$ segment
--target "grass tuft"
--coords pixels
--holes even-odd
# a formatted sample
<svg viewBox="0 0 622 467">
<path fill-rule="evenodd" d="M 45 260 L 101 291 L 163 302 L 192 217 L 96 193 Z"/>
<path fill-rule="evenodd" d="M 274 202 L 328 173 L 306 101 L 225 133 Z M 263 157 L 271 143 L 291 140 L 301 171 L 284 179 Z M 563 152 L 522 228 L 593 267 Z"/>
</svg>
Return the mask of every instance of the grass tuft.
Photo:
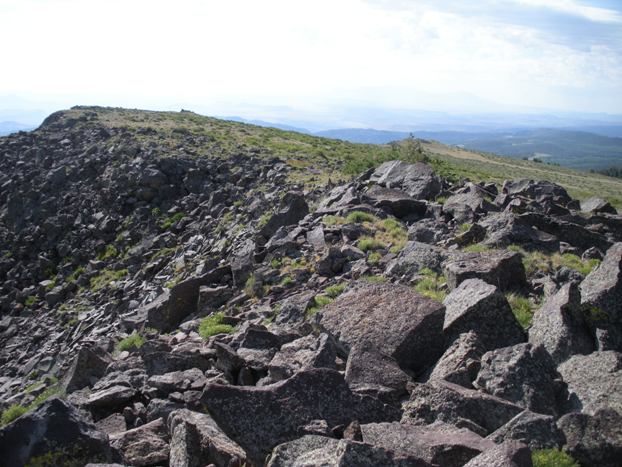
<svg viewBox="0 0 622 467">
<path fill-rule="evenodd" d="M 374 215 L 361 211 L 352 211 L 346 218 L 346 222 L 349 223 L 375 222 L 377 219 Z"/>
<path fill-rule="evenodd" d="M 555 449 L 541 449 L 532 451 L 532 461 L 534 467 L 580 467 L 580 465 L 567 453 L 563 451 Z"/>
<path fill-rule="evenodd" d="M 138 350 L 146 342 L 145 338 L 141 335 L 137 333 L 134 333 L 129 336 L 123 339 L 117 343 L 116 348 L 119 351 L 127 351 Z"/>
<path fill-rule="evenodd" d="M 526 329 L 531 325 L 534 312 L 534 305 L 528 298 L 514 293 L 506 293 L 506 298 L 511 308 L 514 315 L 523 328 Z"/>
<path fill-rule="evenodd" d="M 417 281 L 413 289 L 420 294 L 442 303 L 447 294 L 446 289 L 446 284 L 444 276 L 440 275 L 428 268 L 424 268 L 419 271 L 419 275 L 423 277 Z"/>
<path fill-rule="evenodd" d="M 199 329 L 199 334 L 202 338 L 206 340 L 215 335 L 220 334 L 228 334 L 234 332 L 234 327 L 230 325 L 223 323 L 224 315 L 222 312 L 219 312 L 206 317 L 200 322 Z"/>
</svg>

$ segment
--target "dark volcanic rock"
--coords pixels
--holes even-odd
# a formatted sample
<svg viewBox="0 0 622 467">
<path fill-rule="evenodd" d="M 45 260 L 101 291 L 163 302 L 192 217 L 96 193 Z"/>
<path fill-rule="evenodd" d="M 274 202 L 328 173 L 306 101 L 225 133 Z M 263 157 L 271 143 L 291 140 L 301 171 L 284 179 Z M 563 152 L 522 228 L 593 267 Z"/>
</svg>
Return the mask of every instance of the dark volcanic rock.
<svg viewBox="0 0 622 467">
<path fill-rule="evenodd" d="M 542 345 L 548 352 L 555 363 L 559 364 L 576 354 L 588 354 L 594 350 L 594 342 L 585 321 L 580 302 L 581 298 L 576 284 L 570 283 L 564 286 L 554 295 L 548 298 L 544 304 L 533 316 L 533 323 L 529 330 L 529 342 L 535 345 Z"/>
<path fill-rule="evenodd" d="M 513 441 L 508 441 L 493 447 L 469 461 L 464 467 L 532 467 L 531 451 L 526 445 Z"/>
<path fill-rule="evenodd" d="M 449 288 L 453 289 L 466 280 L 476 278 L 498 287 L 503 291 L 523 288 L 526 284 L 525 270 L 519 253 L 506 251 L 499 252 L 469 253 L 454 259 L 449 260 L 443 264 L 443 269 Z"/>
<path fill-rule="evenodd" d="M 207 385 L 201 400 L 223 431 L 246 451 L 253 462 L 260 463 L 275 445 L 295 439 L 299 429 L 313 420 L 322 419 L 326 420 L 330 426 L 346 425 L 355 419 L 362 423 L 394 420 L 400 416 L 397 411 L 372 398 L 353 394 L 339 373 L 333 370 L 323 369 L 315 369 L 301 372 L 286 380 L 264 387 L 237 387 L 221 385 Z"/>
<path fill-rule="evenodd" d="M 432 363 L 442 351 L 442 324 L 444 317 L 444 307 L 439 303 L 415 293 L 408 287 L 386 284 L 372 284 L 360 282 L 322 309 L 319 323 L 348 348 L 352 348 L 355 344 L 369 342 L 380 351 L 392 357 L 403 368 L 418 372 L 422 371 Z"/>
<path fill-rule="evenodd" d="M 610 203 L 605 200 L 595 197 L 593 197 L 588 199 L 581 202 L 581 210 L 585 212 L 598 213 L 604 213 L 617 214 L 616 210 Z"/>
<path fill-rule="evenodd" d="M 564 387 L 555 368 L 555 364 L 546 350 L 541 346 L 534 346 L 528 343 L 524 343 L 487 352 L 481 359 L 481 368 L 475 381 L 474 386 L 494 395 L 513 402 L 537 413 L 556 415 L 564 398 Z"/>
<path fill-rule="evenodd" d="M 386 270 L 387 275 L 399 278 L 403 277 L 408 281 L 423 268 L 428 268 L 438 272 L 445 255 L 441 248 L 415 241 L 416 242 L 408 242 L 396 258 L 389 263 Z"/>
<path fill-rule="evenodd" d="M 585 413 L 592 414 L 600 408 L 610 408 L 622 412 L 622 354 L 614 351 L 606 351 L 604 352 L 594 352 L 588 355 L 575 355 L 559 366 L 558 370 L 563 379 L 567 383 L 570 396 L 570 409 L 579 410 Z"/>
<path fill-rule="evenodd" d="M 5 467 L 21 467 L 29 463 L 36 465 L 48 462 L 52 465 L 66 465 L 78 463 L 99 462 L 112 462 L 120 459 L 118 453 L 110 447 L 107 435 L 99 431 L 72 406 L 61 399 L 53 398 L 28 414 L 24 415 L 0 430 L 0 458 Z"/>
<path fill-rule="evenodd" d="M 538 414 L 525 410 L 513 418 L 500 428 L 488 436 L 487 438 L 497 443 L 512 440 L 519 441 L 527 445 L 532 449 L 536 449 L 559 448 L 565 442 L 563 434 L 557 427 L 555 417 L 548 415 Z"/>
<path fill-rule="evenodd" d="M 440 422 L 425 426 L 406 425 L 394 422 L 395 423 L 377 423 L 360 425 L 364 442 L 394 452 L 396 456 L 420 458 L 430 463 L 446 467 L 460 467 L 474 457 L 486 450 L 492 448 L 494 444 L 467 429 L 459 429 L 447 424 Z"/>
<path fill-rule="evenodd" d="M 110 355 L 102 349 L 97 347 L 83 347 L 78 352 L 70 368 L 62 379 L 61 384 L 65 391 L 70 392 L 84 387 L 93 385 L 96 381 L 104 375 L 108 366 L 112 360 Z"/>
<path fill-rule="evenodd" d="M 441 180 L 434 172 L 432 168 L 422 163 L 408 164 L 401 161 L 390 161 L 384 163 L 376 169 L 369 179 L 374 182 L 383 187 L 400 189 L 415 199 L 423 199 L 430 200 L 435 198 L 440 193 L 442 186 Z"/>
<path fill-rule="evenodd" d="M 609 409 L 602 409 L 591 415 L 579 413 L 570 413 L 561 418 L 558 422 L 558 426 L 563 433 L 566 441 L 566 450 L 578 461 L 584 466 L 619 467 L 622 456 L 622 417 L 619 412 Z"/>
<path fill-rule="evenodd" d="M 525 333 L 513 314 L 505 297 L 496 287 L 478 279 L 468 279 L 463 282 L 446 297 L 444 301 L 446 308 L 444 327 L 444 332 L 450 342 L 464 332 L 474 331 L 486 349 L 490 350 L 520 343 L 526 340 Z"/>
<path fill-rule="evenodd" d="M 413 198 L 403 191 L 388 188 L 384 188 L 374 184 L 365 194 L 365 200 L 374 206 L 383 210 L 389 214 L 401 219 L 404 218 L 417 219 L 425 215 L 428 205 L 424 202 Z"/>
<path fill-rule="evenodd" d="M 407 424 L 426 425 L 438 420 L 448 423 L 460 428 L 467 428 L 483 436 L 487 435 L 502 426 L 524 409 L 508 401 L 474 390 L 446 382 L 435 382 L 424 384 L 417 384 L 411 392 L 410 399 L 403 404 L 404 412 L 401 422 Z"/>
</svg>

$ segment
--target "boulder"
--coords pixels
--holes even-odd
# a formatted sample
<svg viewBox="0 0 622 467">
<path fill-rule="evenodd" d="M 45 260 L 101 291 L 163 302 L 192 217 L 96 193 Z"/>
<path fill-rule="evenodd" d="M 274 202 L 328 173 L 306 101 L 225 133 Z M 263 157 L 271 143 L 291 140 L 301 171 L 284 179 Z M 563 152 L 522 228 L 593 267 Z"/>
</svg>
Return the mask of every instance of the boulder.
<svg viewBox="0 0 622 467">
<path fill-rule="evenodd" d="M 236 286 L 243 286 L 250 275 L 253 268 L 253 260 L 256 247 L 255 243 L 252 239 L 248 239 L 233 250 L 228 259 L 231 265 L 231 267 L 233 282 Z"/>
<path fill-rule="evenodd" d="M 565 440 L 563 434 L 557 427 L 555 417 L 548 415 L 539 414 L 526 410 L 513 418 L 504 425 L 486 437 L 496 443 L 501 443 L 511 440 L 518 441 L 529 446 L 532 449 L 543 449 L 558 448 L 564 444 Z"/>
<path fill-rule="evenodd" d="M 70 367 L 61 380 L 61 385 L 67 393 L 93 385 L 96 381 L 104 375 L 108 366 L 112 360 L 111 356 L 101 348 L 94 346 L 85 346 L 79 350 Z"/>
<path fill-rule="evenodd" d="M 449 343 L 463 333 L 474 331 L 484 348 L 490 350 L 520 343 L 526 340 L 525 332 L 514 316 L 505 296 L 494 286 L 479 279 L 468 279 L 463 282 L 448 295 L 443 302 L 446 307 L 445 319 L 443 330 Z"/>
<path fill-rule="evenodd" d="M 581 413 L 569 413 L 558 420 L 558 426 L 563 433 L 566 441 L 565 449 L 583 466 L 618 467 L 622 458 L 622 415 L 617 411 L 610 409 L 602 409 L 597 411 L 592 415 Z"/>
<path fill-rule="evenodd" d="M 270 363 L 268 369 L 270 379 L 274 382 L 288 378 L 298 371 L 314 368 L 323 368 L 336 369 L 335 358 L 336 360 L 336 348 L 333 339 L 327 334 L 324 333 L 317 337 L 312 334 L 295 340 L 282 346 L 280 350 L 275 354 Z"/>
<path fill-rule="evenodd" d="M 345 379 L 353 390 L 368 393 L 376 391 L 379 398 L 383 396 L 395 401 L 405 394 L 408 383 L 412 381 L 412 376 L 401 369 L 395 359 L 379 350 L 369 342 L 363 342 L 354 345 L 351 349 L 347 361 Z"/>
<path fill-rule="evenodd" d="M 223 432 L 209 415 L 184 409 L 173 411 L 169 416 L 167 423 L 171 438 L 170 445 L 170 467 L 201 467 L 211 464 L 235 467 L 240 467 L 246 463 L 246 454 L 240 446 L 229 438 Z"/>
<path fill-rule="evenodd" d="M 395 422 L 391 423 L 374 423 L 361 425 L 363 442 L 393 452 L 396 457 L 422 459 L 431 464 L 447 467 L 461 467 L 472 458 L 486 450 L 492 448 L 494 444 L 467 429 L 459 429 L 453 426 L 440 422 L 424 426 L 406 425 Z"/>
<path fill-rule="evenodd" d="M 273 214 L 268 221 L 260 230 L 259 235 L 267 239 L 271 238 L 280 227 L 296 224 L 308 214 L 309 210 L 306 200 L 303 194 L 299 193 L 289 192 L 282 198 L 280 210 Z"/>
<path fill-rule="evenodd" d="M 552 415 L 557 415 L 565 395 L 564 386 L 556 370 L 554 362 L 543 346 L 534 346 L 528 343 L 523 343 L 508 347 L 502 348 L 487 352 L 481 359 L 481 367 L 477 377 L 473 384 L 477 388 L 481 389 L 488 393 L 513 402 L 534 412 Z"/>
<path fill-rule="evenodd" d="M 189 390 L 202 390 L 207 381 L 202 371 L 194 367 L 193 369 L 166 373 L 162 375 L 154 375 L 149 378 L 147 382 L 148 385 L 157 389 L 164 394 L 168 394 L 176 391 L 183 392 Z"/>
<path fill-rule="evenodd" d="M 378 185 L 373 185 L 365 194 L 364 198 L 366 202 L 400 219 L 406 218 L 414 220 L 419 218 L 425 215 L 427 208 L 427 204 L 423 201 L 413 198 L 403 191 L 389 188 L 382 187 Z"/>
<path fill-rule="evenodd" d="M 111 411 L 122 406 L 133 399 L 137 392 L 133 388 L 122 385 L 115 385 L 104 389 L 96 391 L 90 394 L 84 405 L 87 409 L 95 411 Z"/>
<path fill-rule="evenodd" d="M 581 299 L 579 289 L 575 283 L 567 283 L 558 292 L 547 299 L 541 308 L 535 312 L 529 332 L 529 342 L 535 345 L 542 345 L 547 351 L 555 363 L 559 364 L 576 354 L 588 354 L 594 350 L 594 342 L 584 318 L 580 303 Z"/>
<path fill-rule="evenodd" d="M 419 200 L 421 199 L 432 200 L 441 193 L 442 185 L 441 179 L 436 175 L 431 167 L 422 163 L 409 164 L 398 160 L 382 163 L 372 174 L 369 180 L 381 186 L 388 188 L 399 189 L 403 191 L 413 198 Z"/>
<path fill-rule="evenodd" d="M 502 192 L 515 197 L 519 196 L 531 199 L 536 201 L 541 202 L 547 199 L 551 199 L 559 202 L 560 204 L 565 205 L 572 200 L 565 189 L 561 186 L 548 181 L 538 181 L 522 179 L 520 180 L 507 180 L 503 182 Z"/>
<path fill-rule="evenodd" d="M 486 230 L 486 236 L 482 244 L 493 247 L 502 248 L 515 244 L 520 245 L 529 250 L 535 249 L 542 250 L 549 252 L 555 252 L 559 250 L 559 240 L 554 235 L 541 231 L 529 223 L 524 221 L 521 217 L 509 212 L 504 212 L 500 213 L 491 213 L 478 223 Z"/>
<path fill-rule="evenodd" d="M 526 277 L 521 255 L 515 252 L 507 251 L 490 251 L 481 253 L 468 253 L 446 261 L 443 265 L 443 271 L 447 280 L 447 284 L 450 289 L 454 289 L 467 279 L 480 279 L 499 288 L 504 291 L 523 288 L 526 284 Z"/>
<path fill-rule="evenodd" d="M 442 324 L 444 317 L 444 308 L 441 304 L 418 294 L 408 287 L 390 284 L 376 284 L 357 282 L 355 285 L 321 310 L 319 318 L 320 325 L 335 337 L 349 350 L 356 344 L 368 342 L 384 354 L 392 357 L 402 368 L 418 373 L 430 366 L 442 352 Z"/>
<path fill-rule="evenodd" d="M 222 430 L 245 450 L 252 462 L 261 463 L 274 446 L 295 439 L 299 429 L 314 420 L 323 419 L 331 426 L 346 425 L 355 419 L 363 423 L 392 420 L 399 418 L 399 412 L 370 397 L 356 395 L 350 391 L 342 376 L 337 371 L 326 369 L 313 369 L 300 372 L 286 380 L 262 387 L 233 386 L 214 384 L 207 386 L 203 393 L 201 401 Z"/>
<path fill-rule="evenodd" d="M 592 414 L 601 408 L 610 408 L 622 413 L 622 354 L 614 351 L 606 351 L 602 352 L 594 352 L 588 355 L 575 355 L 560 365 L 558 370 L 563 379 L 567 383 L 570 396 L 570 409 Z"/>
<path fill-rule="evenodd" d="M 0 430 L 0 458 L 4 467 L 20 467 L 27 465 L 67 465 L 71 463 L 106 462 L 121 461 L 120 456 L 109 444 L 108 436 L 100 431 L 75 408 L 60 398 L 52 398 L 34 410 L 20 417 Z"/>
<path fill-rule="evenodd" d="M 426 381 L 437 381 L 444 380 L 468 388 L 472 388 L 472 383 L 477 376 L 481 365 L 480 362 L 482 356 L 486 350 L 483 346 L 474 332 L 470 331 L 462 334 L 451 344 L 432 369 Z"/>
<path fill-rule="evenodd" d="M 442 261 L 444 260 L 445 254 L 442 248 L 415 241 L 413 242 L 408 242 L 395 259 L 394 259 L 387 265 L 386 274 L 390 276 L 407 280 L 411 280 L 421 269 L 426 268 L 436 271 L 440 271 Z"/>
<path fill-rule="evenodd" d="M 169 457 L 169 446 L 168 441 L 169 437 L 166 425 L 163 419 L 158 419 L 139 427 L 121 433 L 117 433 L 110 436 L 111 445 L 122 452 L 125 462 L 136 467 L 153 465 L 167 462 Z"/>
<path fill-rule="evenodd" d="M 618 324 L 622 323 L 622 308 L 620 305 L 622 302 L 622 242 L 615 244 L 607 250 L 606 254 L 601 264 L 590 273 L 580 285 L 581 297 L 582 304 L 597 308 L 600 314 L 607 315 L 603 320 L 611 323 Z"/>
<path fill-rule="evenodd" d="M 415 385 L 411 392 L 410 399 L 403 404 L 404 413 L 401 422 L 406 424 L 425 425 L 438 421 L 442 421 L 453 425 L 459 428 L 468 428 L 481 436 L 485 436 L 498 429 L 522 411 L 523 409 L 517 405 L 497 397 L 450 383 L 442 381 Z"/>
<path fill-rule="evenodd" d="M 531 451 L 527 446 L 519 442 L 513 441 L 508 441 L 491 448 L 470 460 L 464 467 L 532 467 Z"/>
<path fill-rule="evenodd" d="M 307 435 L 293 441 L 281 444 L 274 449 L 267 465 L 269 467 L 312 466 L 335 467 L 346 466 L 369 467 L 434 467 L 433 465 L 423 460 L 411 457 L 405 458 L 379 447 L 372 446 L 368 444 L 344 439 L 339 440 L 317 435 Z"/>
<path fill-rule="evenodd" d="M 602 213 L 617 214 L 616 209 L 607 201 L 601 198 L 596 197 L 592 197 L 580 202 L 581 211 L 585 212 L 594 213 Z"/>
</svg>

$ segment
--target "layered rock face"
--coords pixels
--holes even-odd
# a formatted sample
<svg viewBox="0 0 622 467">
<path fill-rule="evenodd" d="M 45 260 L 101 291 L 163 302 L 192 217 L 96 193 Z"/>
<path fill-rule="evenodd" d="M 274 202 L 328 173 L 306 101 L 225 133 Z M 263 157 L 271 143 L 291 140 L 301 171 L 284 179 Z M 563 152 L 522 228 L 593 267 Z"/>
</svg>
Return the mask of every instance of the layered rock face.
<svg viewBox="0 0 622 467">
<path fill-rule="evenodd" d="M 216 138 L 190 115 L 131 112 L 118 109 L 78 108 L 51 115 L 37 131 L 0 138 L 0 457 L 2 465 L 249 466 L 531 466 L 533 454 L 562 449 L 585 466 L 619 466 L 622 450 L 622 217 L 604 200 L 573 200 L 560 185 L 529 180 L 506 181 L 503 186 L 465 181 L 451 183 L 425 164 L 390 160 L 346 182 L 310 187 L 293 172 L 300 161 L 283 160 L 257 149 Z"/>
</svg>

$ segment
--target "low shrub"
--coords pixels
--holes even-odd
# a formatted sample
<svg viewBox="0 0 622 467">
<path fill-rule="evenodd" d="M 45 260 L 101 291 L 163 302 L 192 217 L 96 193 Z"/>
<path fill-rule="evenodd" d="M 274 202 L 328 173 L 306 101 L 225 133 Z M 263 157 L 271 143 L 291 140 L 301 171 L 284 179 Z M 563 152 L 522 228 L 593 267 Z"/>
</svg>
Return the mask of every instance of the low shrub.
<svg viewBox="0 0 622 467">
<path fill-rule="evenodd" d="M 372 237 L 361 237 L 357 243 L 357 247 L 364 252 L 376 250 L 385 248 L 386 246 L 384 243 Z"/>
<path fill-rule="evenodd" d="M 361 211 L 354 211 L 349 213 L 346 218 L 346 222 L 350 223 L 354 223 L 373 222 L 377 219 L 374 215 Z"/>
<path fill-rule="evenodd" d="M 141 335 L 137 333 L 134 333 L 129 336 L 123 339 L 117 343 L 116 348 L 119 351 L 126 351 L 137 350 L 146 342 L 145 338 Z"/>
<path fill-rule="evenodd" d="M 580 465 L 567 453 L 563 451 L 555 449 L 538 449 L 532 451 L 532 461 L 534 467 L 580 467 Z"/>
</svg>

